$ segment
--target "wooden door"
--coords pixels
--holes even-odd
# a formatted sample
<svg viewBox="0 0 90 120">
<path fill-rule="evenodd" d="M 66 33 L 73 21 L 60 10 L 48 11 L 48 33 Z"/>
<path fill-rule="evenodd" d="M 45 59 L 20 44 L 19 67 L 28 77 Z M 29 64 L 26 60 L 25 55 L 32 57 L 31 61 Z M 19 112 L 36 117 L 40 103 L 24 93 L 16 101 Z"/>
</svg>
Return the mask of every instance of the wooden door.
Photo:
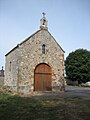
<svg viewBox="0 0 90 120">
<path fill-rule="evenodd" d="M 36 67 L 35 71 L 34 75 L 35 73 L 35 82 L 34 87 L 35 91 L 51 91 L 52 90 L 51 83 L 52 82 L 51 77 L 51 70 L 50 66 L 49 66 L 46 64 L 40 64 Z"/>
</svg>

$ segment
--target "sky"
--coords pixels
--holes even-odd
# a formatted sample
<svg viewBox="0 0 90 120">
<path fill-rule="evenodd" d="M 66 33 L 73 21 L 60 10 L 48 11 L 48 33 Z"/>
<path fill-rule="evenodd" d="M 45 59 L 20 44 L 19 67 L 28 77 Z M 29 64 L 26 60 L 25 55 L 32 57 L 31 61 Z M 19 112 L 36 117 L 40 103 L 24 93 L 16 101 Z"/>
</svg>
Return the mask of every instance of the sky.
<svg viewBox="0 0 90 120">
<path fill-rule="evenodd" d="M 21 42 L 26 38 L 31 35 L 38 30 L 39 30 L 40 26 L 40 20 L 42 17 L 42 12 L 45 12 L 46 14 L 46 18 L 48 21 L 48 29 L 50 33 L 51 33 L 62 48 L 64 49 L 65 53 L 65 60 L 69 53 L 76 50 L 77 49 L 81 48 L 86 49 L 90 51 L 90 0 L 0 0 L 0 70 L 3 65 L 5 69 L 5 54 L 7 53 L 14 47 Z"/>
</svg>

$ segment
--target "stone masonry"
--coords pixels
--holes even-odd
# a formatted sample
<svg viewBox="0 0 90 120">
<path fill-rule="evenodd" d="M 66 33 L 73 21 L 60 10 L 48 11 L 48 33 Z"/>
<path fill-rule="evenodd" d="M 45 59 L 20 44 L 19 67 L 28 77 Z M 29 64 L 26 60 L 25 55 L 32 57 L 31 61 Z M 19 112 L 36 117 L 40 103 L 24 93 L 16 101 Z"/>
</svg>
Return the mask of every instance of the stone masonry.
<svg viewBox="0 0 90 120">
<path fill-rule="evenodd" d="M 43 26 L 41 23 L 40 29 L 21 43 L 19 44 L 9 52 L 6 55 L 5 73 L 5 78 L 4 85 L 6 86 L 10 86 L 11 90 L 15 92 L 24 93 L 30 93 L 34 91 L 34 71 L 37 65 L 41 63 L 45 63 L 49 65 L 51 67 L 52 71 L 52 91 L 59 91 L 64 90 L 64 52 L 62 48 L 60 46 L 56 41 L 53 36 L 49 33 L 47 26 Z M 45 54 L 42 54 L 42 46 L 44 43 L 46 50 Z"/>
</svg>

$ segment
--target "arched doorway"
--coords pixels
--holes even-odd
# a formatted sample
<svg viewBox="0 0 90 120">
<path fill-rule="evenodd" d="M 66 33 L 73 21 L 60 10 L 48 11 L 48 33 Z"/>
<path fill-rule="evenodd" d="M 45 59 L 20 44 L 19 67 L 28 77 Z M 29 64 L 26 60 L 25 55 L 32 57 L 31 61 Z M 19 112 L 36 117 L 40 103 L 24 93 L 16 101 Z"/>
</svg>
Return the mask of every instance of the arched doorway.
<svg viewBox="0 0 90 120">
<path fill-rule="evenodd" d="M 44 63 L 37 65 L 34 72 L 34 79 L 35 77 L 34 86 L 34 90 L 37 91 L 51 91 L 52 89 L 51 84 L 52 80 L 51 71 L 51 67 L 48 65 Z"/>
</svg>

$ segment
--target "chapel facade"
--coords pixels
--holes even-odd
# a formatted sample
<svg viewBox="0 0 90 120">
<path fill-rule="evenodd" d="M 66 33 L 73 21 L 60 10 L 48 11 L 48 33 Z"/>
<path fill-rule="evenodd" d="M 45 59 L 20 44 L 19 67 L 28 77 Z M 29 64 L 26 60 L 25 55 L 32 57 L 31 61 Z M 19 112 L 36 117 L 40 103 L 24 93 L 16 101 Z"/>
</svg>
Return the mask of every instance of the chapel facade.
<svg viewBox="0 0 90 120">
<path fill-rule="evenodd" d="M 54 37 L 52 36 L 48 30 L 48 22 L 45 16 L 45 14 L 43 14 L 43 18 L 40 21 L 40 29 L 33 34 L 15 47 L 5 55 L 6 59 L 5 68 L 5 77 L 4 84 L 5 86 L 9 86 L 10 88 L 13 92 L 24 93 L 28 93 L 42 91 L 63 91 L 65 90 L 64 79 L 64 51 L 61 47 L 56 41 Z"/>
</svg>

